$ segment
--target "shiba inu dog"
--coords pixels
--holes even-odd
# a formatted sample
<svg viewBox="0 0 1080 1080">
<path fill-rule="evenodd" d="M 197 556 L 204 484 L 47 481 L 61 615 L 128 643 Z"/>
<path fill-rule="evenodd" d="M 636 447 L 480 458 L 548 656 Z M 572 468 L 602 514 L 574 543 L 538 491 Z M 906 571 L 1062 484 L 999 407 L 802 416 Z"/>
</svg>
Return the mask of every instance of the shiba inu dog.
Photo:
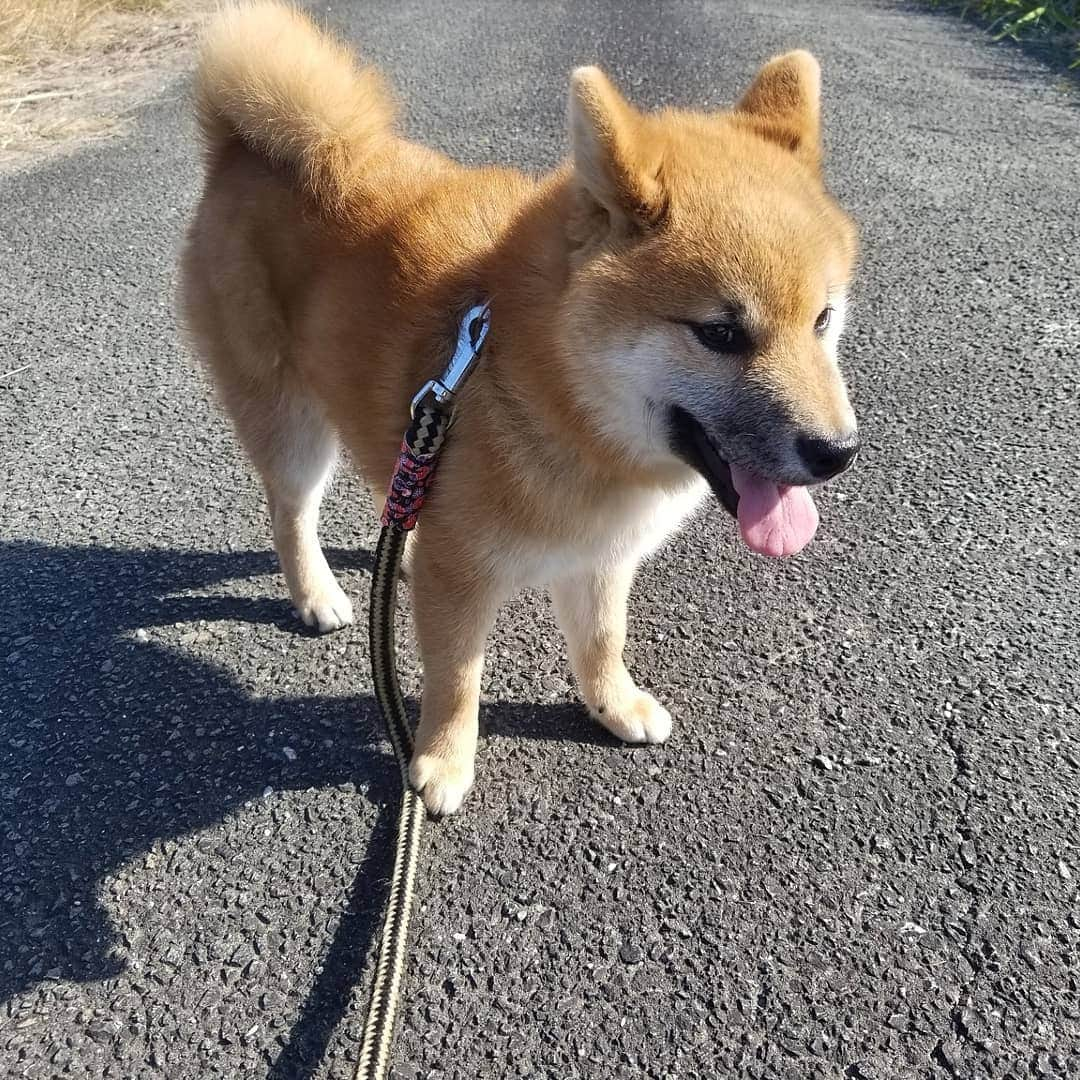
<svg viewBox="0 0 1080 1080">
<path fill-rule="evenodd" d="M 433 814 L 457 811 L 473 781 L 483 649 L 499 605 L 524 585 L 548 585 L 581 694 L 592 716 L 628 743 L 666 740 L 672 717 L 655 698 L 637 687 L 623 661 L 626 605 L 636 565 L 690 514 L 711 485 L 752 550 L 771 556 L 793 555 L 812 539 L 818 518 L 808 487 L 845 470 L 858 450 L 857 427 L 835 356 L 856 249 L 855 227 L 822 186 L 818 66 L 808 52 L 794 51 L 766 63 L 733 111 L 638 111 L 597 67 L 580 67 L 569 76 L 569 161 L 539 179 L 505 168 L 469 169 L 394 134 L 394 106 L 379 74 L 292 9 L 272 4 L 227 8 L 205 33 L 197 85 L 198 114 L 206 145 L 206 182 L 182 262 L 185 321 L 247 452 L 264 482 L 275 544 L 294 604 L 305 624 L 328 632 L 352 621 L 352 608 L 319 549 L 317 522 L 321 494 L 341 444 L 346 447 L 379 501 L 394 465 L 414 392 L 442 369 L 462 310 L 487 297 L 492 329 L 477 369 L 459 397 L 457 420 L 410 554 L 413 607 L 425 681 L 410 779 Z"/>
</svg>

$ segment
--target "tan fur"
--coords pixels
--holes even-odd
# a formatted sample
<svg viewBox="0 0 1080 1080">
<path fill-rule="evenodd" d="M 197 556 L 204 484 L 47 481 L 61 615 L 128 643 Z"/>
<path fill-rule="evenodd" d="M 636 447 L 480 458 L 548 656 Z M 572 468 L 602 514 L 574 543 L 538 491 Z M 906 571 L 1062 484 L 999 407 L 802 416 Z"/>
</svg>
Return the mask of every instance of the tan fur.
<svg viewBox="0 0 1080 1080">
<path fill-rule="evenodd" d="M 412 552 L 415 618 L 426 678 L 412 779 L 433 812 L 456 810 L 472 781 L 483 644 L 500 603 L 522 584 L 551 584 L 580 689 L 592 713 L 621 739 L 665 739 L 671 719 L 654 698 L 637 690 L 622 661 L 626 599 L 635 564 L 690 512 L 704 490 L 701 478 L 673 454 L 649 395 L 670 393 L 679 404 L 769 392 L 811 429 L 827 433 L 850 425 L 850 409 L 835 363 L 835 342 L 814 337 L 813 320 L 830 296 L 842 296 L 854 259 L 854 229 L 822 188 L 818 173 L 816 62 L 795 53 L 767 65 L 735 114 L 639 113 L 596 68 L 574 72 L 570 99 L 571 163 L 539 180 L 505 168 L 468 169 L 392 133 L 393 109 L 380 78 L 293 10 L 272 4 L 228 9 L 207 30 L 198 80 L 198 110 L 208 149 L 207 182 L 183 259 L 183 295 L 187 321 L 238 433 L 266 486 L 276 544 L 294 601 L 304 620 L 324 631 L 350 621 L 353 613 L 324 560 L 315 534 L 319 497 L 340 441 L 376 493 L 385 490 L 415 391 L 442 368 L 461 310 L 482 296 L 492 300 L 492 330 L 481 362 L 460 398 L 458 418 Z M 741 366 L 705 353 L 680 320 L 703 320 L 732 301 L 741 304 L 760 332 L 761 348 Z M 772 470 L 790 467 L 790 430 L 761 430 L 730 450 Z"/>
<path fill-rule="evenodd" d="M 395 111 L 377 70 L 357 67 L 350 51 L 329 36 L 315 31 L 305 15 L 278 5 L 226 7 L 204 35 L 196 88 L 196 107 L 211 159 L 239 135 L 251 149 L 293 172 L 295 184 L 323 204 L 332 206 L 354 193 L 374 160 L 394 150 L 390 130 Z"/>
<path fill-rule="evenodd" d="M 788 149 L 810 168 L 816 171 L 820 169 L 820 68 L 815 58 L 804 50 L 794 50 L 767 63 L 738 104 L 735 111 L 736 120 L 746 123 L 754 131 Z"/>
</svg>

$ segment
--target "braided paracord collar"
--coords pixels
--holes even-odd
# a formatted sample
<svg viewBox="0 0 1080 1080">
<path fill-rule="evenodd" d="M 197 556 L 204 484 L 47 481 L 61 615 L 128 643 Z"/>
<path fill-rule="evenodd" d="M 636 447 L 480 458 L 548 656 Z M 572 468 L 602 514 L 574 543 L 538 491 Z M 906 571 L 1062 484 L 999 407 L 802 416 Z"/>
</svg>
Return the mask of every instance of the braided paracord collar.
<svg viewBox="0 0 1080 1080">
<path fill-rule="evenodd" d="M 369 613 L 369 640 L 374 692 L 390 737 L 403 784 L 394 865 L 371 997 L 355 1080 L 384 1080 L 387 1072 L 405 966 L 405 955 L 425 809 L 419 796 L 409 787 L 408 770 L 413 745 L 412 734 L 396 673 L 394 638 L 394 618 L 398 572 L 407 534 L 415 525 L 429 488 L 453 413 L 455 395 L 477 359 L 488 330 L 490 315 L 487 304 L 471 308 L 461 320 L 455 353 L 441 377 L 427 383 L 413 399 L 412 410 L 413 421 L 405 435 L 387 494 L 373 572 Z"/>
</svg>

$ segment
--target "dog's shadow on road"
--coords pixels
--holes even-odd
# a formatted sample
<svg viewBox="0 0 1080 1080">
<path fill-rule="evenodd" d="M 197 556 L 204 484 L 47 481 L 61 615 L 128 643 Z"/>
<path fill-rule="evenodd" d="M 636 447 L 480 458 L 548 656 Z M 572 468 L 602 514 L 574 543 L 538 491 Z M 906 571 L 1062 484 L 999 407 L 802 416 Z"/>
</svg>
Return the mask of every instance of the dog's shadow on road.
<svg viewBox="0 0 1080 1080">
<path fill-rule="evenodd" d="M 300 634 L 284 600 L 181 595 L 277 570 L 272 553 L 214 553 L 74 547 L 18 542 L 0 544 L 0 951 L 0 1002 L 48 978 L 91 982 L 116 976 L 123 970 L 115 930 L 96 896 L 102 880 L 157 842 L 210 827 L 269 787 L 305 789 L 355 782 L 380 812 L 345 912 L 288 1043 L 268 1074 L 280 1079 L 307 1075 L 324 1052 L 378 929 L 390 863 L 399 783 L 372 696 L 254 698 L 232 675 L 183 647 L 136 641 L 137 630 L 200 620 L 236 620 L 278 624 L 284 634 Z M 499 733 L 549 739 L 593 739 L 586 719 L 575 707 L 499 704 L 486 710 Z M 335 567 L 370 568 L 368 553 L 327 552 Z M 277 747 L 303 747 L 296 760 L 286 761 Z M 119 665 L 112 659 L 126 649 L 129 658 Z"/>
</svg>

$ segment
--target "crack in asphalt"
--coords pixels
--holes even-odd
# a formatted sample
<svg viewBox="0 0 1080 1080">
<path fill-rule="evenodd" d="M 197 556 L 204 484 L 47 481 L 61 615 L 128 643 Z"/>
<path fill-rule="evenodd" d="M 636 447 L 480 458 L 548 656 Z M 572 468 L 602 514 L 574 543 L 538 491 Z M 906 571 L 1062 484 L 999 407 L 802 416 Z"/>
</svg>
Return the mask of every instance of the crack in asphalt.
<svg viewBox="0 0 1080 1080">
<path fill-rule="evenodd" d="M 965 915 L 965 938 L 961 954 L 970 968 L 970 974 L 961 978 L 958 997 L 948 1017 L 951 1033 L 958 1042 L 969 1041 L 970 1035 L 962 1019 L 963 1011 L 970 1002 L 982 966 L 972 959 L 979 902 L 979 890 L 969 873 L 978 858 L 978 844 L 976 834 L 970 824 L 970 810 L 973 797 L 973 772 L 961 734 L 959 709 L 950 702 L 946 702 L 942 710 L 944 721 L 943 738 L 951 757 L 954 772 L 949 781 L 951 789 L 958 789 L 961 796 L 957 811 L 957 833 L 961 839 L 953 858 L 959 869 L 954 884 L 970 896 Z M 960 1078 L 956 1066 L 948 1055 L 943 1038 L 934 1047 L 930 1055 L 931 1063 L 945 1070 L 950 1076 Z"/>
</svg>

